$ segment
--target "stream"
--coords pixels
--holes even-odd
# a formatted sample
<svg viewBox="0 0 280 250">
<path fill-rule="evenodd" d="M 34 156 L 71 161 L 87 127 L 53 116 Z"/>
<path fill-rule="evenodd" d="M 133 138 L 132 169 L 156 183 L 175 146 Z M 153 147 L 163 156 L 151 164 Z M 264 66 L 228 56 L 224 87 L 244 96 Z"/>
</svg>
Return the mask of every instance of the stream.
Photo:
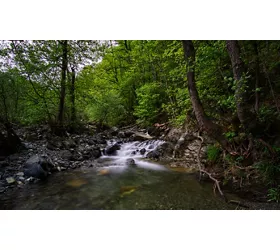
<svg viewBox="0 0 280 250">
<path fill-rule="evenodd" d="M 213 185 L 209 183 L 198 182 L 196 177 L 192 174 L 178 172 L 170 170 L 167 165 L 157 162 L 148 161 L 144 156 L 164 141 L 152 141 L 123 143 L 115 155 L 104 155 L 100 158 L 95 160 L 99 167 L 93 168 L 81 168 L 69 171 L 64 171 L 53 174 L 45 181 L 42 181 L 23 186 L 21 190 L 14 190 L 0 199 L 0 209 L 59 209 L 63 210 L 78 209 L 129 209 L 143 209 L 147 210 L 156 209 L 160 210 L 165 209 L 182 209 L 186 210 L 195 209 L 234 209 L 235 206 L 225 203 L 218 195 L 214 195 L 213 190 Z M 108 146 L 112 145 L 116 141 L 109 141 Z"/>
</svg>

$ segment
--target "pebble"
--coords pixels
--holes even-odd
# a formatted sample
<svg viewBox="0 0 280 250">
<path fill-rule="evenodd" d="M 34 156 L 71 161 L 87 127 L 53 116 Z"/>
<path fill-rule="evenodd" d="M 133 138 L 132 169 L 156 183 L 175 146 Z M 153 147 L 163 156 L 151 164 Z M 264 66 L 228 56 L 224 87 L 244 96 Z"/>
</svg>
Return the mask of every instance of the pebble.
<svg viewBox="0 0 280 250">
<path fill-rule="evenodd" d="M 15 183 L 15 179 L 12 177 L 7 177 L 6 180 L 8 184 L 10 184 Z"/>
</svg>

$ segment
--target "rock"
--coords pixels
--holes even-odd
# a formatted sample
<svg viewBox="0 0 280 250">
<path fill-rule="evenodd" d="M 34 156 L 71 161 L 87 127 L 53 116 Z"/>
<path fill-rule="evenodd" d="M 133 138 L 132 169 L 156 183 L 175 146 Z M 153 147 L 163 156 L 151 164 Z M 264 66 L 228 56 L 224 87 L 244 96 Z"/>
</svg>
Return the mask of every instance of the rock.
<svg viewBox="0 0 280 250">
<path fill-rule="evenodd" d="M 83 160 L 84 159 L 86 160 L 91 159 L 95 159 L 100 157 L 101 155 L 101 151 L 99 147 L 95 146 L 87 146 L 87 147 L 83 149 L 81 153 L 82 153 Z"/>
<path fill-rule="evenodd" d="M 146 150 L 147 149 L 143 148 L 140 150 L 140 154 L 143 155 L 145 154 Z"/>
<path fill-rule="evenodd" d="M 171 157 L 173 153 L 174 147 L 174 145 L 172 143 L 168 142 L 164 142 L 164 143 L 160 145 L 154 150 L 149 152 L 146 157 L 149 158 L 153 159 L 157 159 L 167 157 Z"/>
<path fill-rule="evenodd" d="M 47 160 L 45 156 L 42 156 L 34 155 L 31 157 L 25 162 L 24 167 L 24 175 L 27 177 L 34 177 L 40 179 L 46 179 L 50 170 L 54 168 L 53 164 L 49 163 L 51 162 Z"/>
<path fill-rule="evenodd" d="M 130 137 L 134 140 L 139 141 L 143 141 L 153 139 L 153 137 L 148 134 L 137 132 L 136 132 Z"/>
<path fill-rule="evenodd" d="M 118 128 L 116 127 L 112 127 L 111 130 L 110 134 L 113 136 L 117 136 L 118 134 Z"/>
<path fill-rule="evenodd" d="M 0 167 L 5 167 L 9 166 L 9 163 L 5 161 L 1 161 L 0 163 Z"/>
<path fill-rule="evenodd" d="M 52 139 L 48 141 L 46 147 L 51 150 L 62 149 L 63 147 L 63 145 L 61 141 L 60 141 L 56 138 L 52 138 Z"/>
<path fill-rule="evenodd" d="M 20 176 L 24 176 L 24 173 L 23 172 L 19 172 L 15 175 Z"/>
<path fill-rule="evenodd" d="M 46 147 L 47 149 L 52 150 L 56 150 L 56 148 L 51 142 L 47 142 Z"/>
<path fill-rule="evenodd" d="M 134 133 L 135 132 L 129 131 L 124 131 L 125 138 L 126 137 L 131 137 Z"/>
<path fill-rule="evenodd" d="M 61 158 L 67 160 L 72 160 L 73 156 L 71 152 L 68 150 L 62 150 L 60 153 Z"/>
<path fill-rule="evenodd" d="M 12 177 L 7 177 L 6 180 L 8 184 L 12 184 L 16 182 L 16 180 Z"/>
<path fill-rule="evenodd" d="M 74 140 L 70 139 L 66 140 L 63 142 L 63 144 L 66 149 L 75 148 L 76 146 L 76 144 Z"/>
<path fill-rule="evenodd" d="M 150 151 L 146 156 L 147 158 L 154 159 L 159 159 L 160 157 L 160 153 L 156 150 L 152 150 L 154 151 Z"/>
<path fill-rule="evenodd" d="M 0 187 L 0 193 L 4 193 L 5 191 L 5 187 Z"/>
<path fill-rule="evenodd" d="M 120 149 L 122 147 L 117 143 L 114 144 L 114 145 L 107 147 L 104 151 L 105 154 L 108 155 L 116 155 L 116 151 Z"/>
<path fill-rule="evenodd" d="M 134 159 L 130 158 L 129 157 L 126 161 L 126 165 L 130 167 L 135 167 L 136 165 Z"/>
<path fill-rule="evenodd" d="M 118 137 L 122 138 L 126 138 L 127 137 L 125 133 L 126 132 L 121 131 L 118 133 Z"/>
</svg>

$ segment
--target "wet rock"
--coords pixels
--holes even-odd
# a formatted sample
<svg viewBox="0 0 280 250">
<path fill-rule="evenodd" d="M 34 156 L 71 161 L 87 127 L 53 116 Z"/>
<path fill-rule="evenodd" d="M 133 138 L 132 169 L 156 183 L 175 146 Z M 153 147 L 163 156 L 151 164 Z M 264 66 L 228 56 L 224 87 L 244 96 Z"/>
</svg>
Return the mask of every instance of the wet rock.
<svg viewBox="0 0 280 250">
<path fill-rule="evenodd" d="M 135 167 L 136 165 L 134 159 L 130 158 L 129 157 L 126 161 L 126 165 L 130 167 Z"/>
<path fill-rule="evenodd" d="M 140 154 L 143 155 L 145 154 L 146 150 L 147 149 L 143 148 L 140 150 Z"/>
<path fill-rule="evenodd" d="M 164 142 L 164 143 L 160 145 L 154 150 L 149 152 L 146 157 L 152 159 L 156 159 L 168 157 L 171 157 L 173 153 L 174 147 L 174 145 L 172 143 L 168 142 Z"/>
<path fill-rule="evenodd" d="M 105 154 L 108 155 L 116 155 L 116 151 L 120 149 L 122 147 L 117 143 L 114 144 L 114 145 L 107 147 L 104 151 Z"/>
<path fill-rule="evenodd" d="M 118 133 L 118 137 L 122 138 L 126 138 L 127 137 L 125 133 L 126 132 L 121 131 Z"/>
<path fill-rule="evenodd" d="M 34 177 L 40 179 L 46 179 L 50 170 L 54 168 L 53 164 L 48 161 L 45 156 L 42 156 L 34 155 L 27 160 L 24 165 L 24 175 L 27 177 Z"/>
<path fill-rule="evenodd" d="M 152 150 L 154 151 L 150 151 L 146 156 L 147 158 L 152 159 L 159 159 L 160 157 L 160 153 L 156 150 Z"/>
</svg>

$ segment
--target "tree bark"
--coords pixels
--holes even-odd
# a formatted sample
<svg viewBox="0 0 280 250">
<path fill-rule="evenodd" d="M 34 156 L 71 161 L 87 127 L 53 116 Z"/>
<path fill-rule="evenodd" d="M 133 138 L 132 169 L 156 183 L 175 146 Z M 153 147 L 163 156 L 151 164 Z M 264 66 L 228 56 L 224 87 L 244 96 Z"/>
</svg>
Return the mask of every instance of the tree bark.
<svg viewBox="0 0 280 250">
<path fill-rule="evenodd" d="M 218 141 L 222 146 L 226 150 L 230 151 L 229 143 L 222 133 L 222 128 L 218 125 L 214 123 L 209 119 L 204 111 L 202 104 L 200 100 L 196 86 L 195 79 L 195 52 L 193 44 L 191 40 L 185 40 L 181 42 L 183 42 L 184 54 L 187 61 L 187 70 L 188 88 L 190 96 L 196 119 L 201 130 L 204 131 L 211 137 Z"/>
<path fill-rule="evenodd" d="M 0 156 L 4 156 L 14 153 L 18 150 L 21 145 L 21 141 L 20 139 L 13 129 L 9 121 L 6 120 L 1 117 L 0 118 Z"/>
<path fill-rule="evenodd" d="M 67 56 L 67 40 L 61 42 L 62 48 L 62 63 L 61 80 L 60 99 L 58 117 L 58 123 L 59 127 L 63 127 L 64 106 L 65 102 L 66 88 L 66 81 L 67 63 L 68 65 Z"/>
<path fill-rule="evenodd" d="M 260 95 L 259 89 L 260 85 L 260 71 L 259 60 L 258 45 L 257 41 L 254 41 L 254 49 L 256 58 L 255 61 L 255 82 L 255 106 L 254 108 L 256 113 L 258 113 L 259 109 Z"/>
<path fill-rule="evenodd" d="M 246 131 L 250 132 L 251 128 L 253 128 L 255 123 L 255 118 L 252 112 L 250 112 L 249 107 L 246 103 L 247 103 L 248 99 L 246 94 L 248 90 L 246 90 L 247 86 L 246 87 L 245 76 L 245 67 L 243 62 L 240 57 L 240 49 L 238 43 L 238 41 L 232 40 L 228 41 L 226 41 L 226 45 L 228 53 L 230 57 L 232 65 L 234 78 L 236 81 L 235 97 L 237 112 L 238 117 L 245 130 Z"/>
<path fill-rule="evenodd" d="M 75 99 L 75 79 L 76 81 L 75 70 L 73 66 L 71 69 L 72 73 L 71 71 L 71 86 L 70 90 L 71 102 L 71 119 L 72 127 L 75 123 L 76 121 L 76 116 Z"/>
</svg>

